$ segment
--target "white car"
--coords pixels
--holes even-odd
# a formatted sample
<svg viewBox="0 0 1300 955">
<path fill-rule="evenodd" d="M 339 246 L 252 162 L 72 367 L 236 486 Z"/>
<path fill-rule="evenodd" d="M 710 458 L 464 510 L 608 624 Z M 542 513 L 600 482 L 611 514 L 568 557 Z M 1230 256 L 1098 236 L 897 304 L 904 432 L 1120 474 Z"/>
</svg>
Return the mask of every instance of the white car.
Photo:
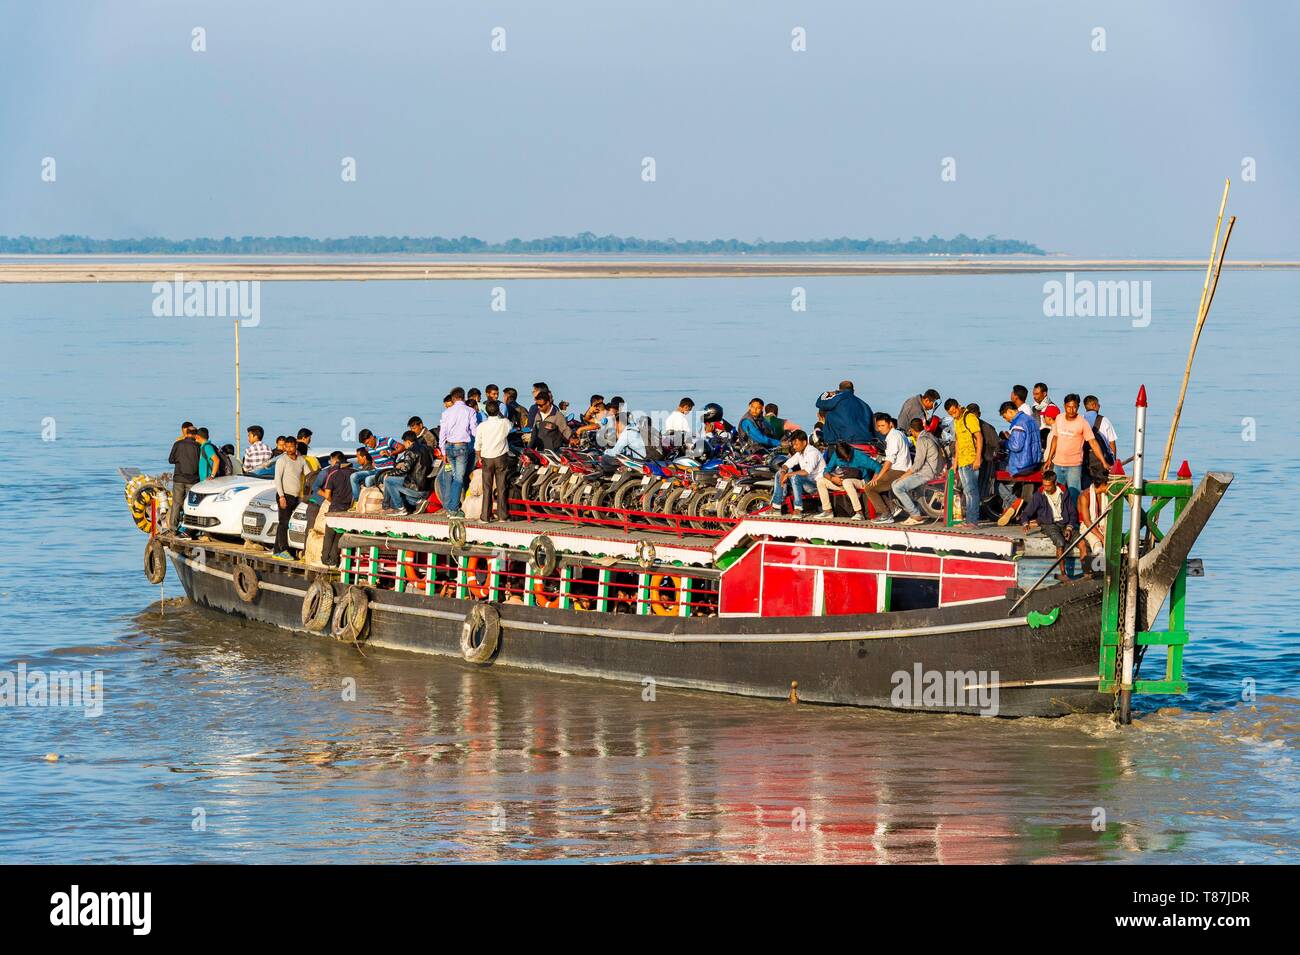
<svg viewBox="0 0 1300 955">
<path fill-rule="evenodd" d="M 244 540 L 262 545 L 269 550 L 273 550 L 278 527 L 278 507 L 273 488 L 256 495 L 249 503 L 242 517 L 242 536 Z M 305 548 L 307 502 L 300 502 L 290 517 L 288 538 L 290 549 L 299 550 Z"/>
<path fill-rule="evenodd" d="M 249 504 L 260 494 L 273 491 L 274 484 L 272 480 L 242 475 L 233 475 L 209 479 L 193 485 L 188 492 L 182 511 L 182 529 L 212 536 L 241 540 L 243 531 L 243 516 Z"/>
</svg>

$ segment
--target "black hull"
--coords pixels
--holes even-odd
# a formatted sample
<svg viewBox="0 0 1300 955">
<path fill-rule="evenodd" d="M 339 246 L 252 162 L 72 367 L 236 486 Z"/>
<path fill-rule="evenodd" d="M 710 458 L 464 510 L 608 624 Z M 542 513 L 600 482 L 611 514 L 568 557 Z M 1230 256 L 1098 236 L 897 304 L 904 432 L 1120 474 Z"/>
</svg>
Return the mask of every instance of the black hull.
<svg viewBox="0 0 1300 955">
<path fill-rule="evenodd" d="M 863 616 L 764 618 L 684 618 L 609 614 L 498 604 L 502 625 L 500 647 L 490 664 L 644 684 L 785 699 L 797 680 L 799 701 L 897 709 L 970 713 L 987 712 L 987 700 L 916 700 L 914 705 L 898 705 L 896 674 L 923 671 L 973 673 L 997 688 L 996 716 L 1050 716 L 1111 710 L 1111 698 L 1096 691 L 1101 597 L 1101 581 L 1081 580 L 1036 591 L 1015 613 L 1060 611 L 1058 620 L 1048 626 L 1007 625 L 1012 598 L 938 609 Z M 238 598 L 230 575 L 236 560 L 222 551 L 204 549 L 200 560 L 169 552 L 188 596 L 196 605 L 303 633 L 301 601 L 310 581 L 301 566 L 257 561 L 261 588 L 251 603 Z M 462 621 L 474 602 L 372 588 L 366 646 L 453 657 L 463 666 L 460 645 Z"/>
</svg>

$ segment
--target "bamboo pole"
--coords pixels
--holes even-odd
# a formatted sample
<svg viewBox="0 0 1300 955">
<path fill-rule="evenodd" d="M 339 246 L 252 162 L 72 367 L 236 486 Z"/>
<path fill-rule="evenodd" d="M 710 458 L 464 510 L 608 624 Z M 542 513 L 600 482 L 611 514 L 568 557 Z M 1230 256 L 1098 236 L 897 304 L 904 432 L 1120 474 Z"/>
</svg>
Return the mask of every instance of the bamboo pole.
<svg viewBox="0 0 1300 955">
<path fill-rule="evenodd" d="M 1189 382 L 1191 369 L 1201 329 L 1208 311 L 1208 303 L 1211 275 L 1214 270 L 1216 252 L 1219 248 L 1219 238 L 1222 222 L 1230 187 L 1230 179 L 1225 178 L 1225 183 L 1209 256 L 1206 273 L 1197 312 L 1197 317 L 1182 384 L 1171 425 L 1160 472 L 1160 479 L 1165 481 L 1173 452 L 1173 444 Z M 1222 255 L 1219 258 L 1221 268 Z"/>
<path fill-rule="evenodd" d="M 236 458 L 241 458 L 242 435 L 240 405 L 240 374 L 239 331 L 240 321 L 237 317 L 234 322 L 234 363 L 235 385 L 235 438 Z"/>
<path fill-rule="evenodd" d="M 1204 323 L 1211 307 L 1223 265 L 1229 240 L 1237 217 L 1232 216 L 1229 220 L 1206 301 L 1193 335 L 1190 351 L 1175 412 L 1172 421 L 1161 470 L 1161 480 L 1165 480 L 1171 463 L 1175 435 L 1180 420 L 1182 408 L 1189 382 L 1192 364 Z"/>
</svg>

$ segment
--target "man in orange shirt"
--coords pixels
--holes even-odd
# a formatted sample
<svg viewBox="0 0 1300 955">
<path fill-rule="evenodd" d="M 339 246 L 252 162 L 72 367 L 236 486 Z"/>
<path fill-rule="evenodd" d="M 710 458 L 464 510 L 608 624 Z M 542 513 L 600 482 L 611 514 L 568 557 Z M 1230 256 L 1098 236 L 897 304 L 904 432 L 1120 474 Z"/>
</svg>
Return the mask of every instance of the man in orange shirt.
<svg viewBox="0 0 1300 955">
<path fill-rule="evenodd" d="M 1106 460 L 1092 429 L 1085 418 L 1079 414 L 1080 396 L 1073 393 L 1066 396 L 1064 403 L 1064 413 L 1056 419 L 1052 426 L 1043 463 L 1044 470 L 1054 468 L 1063 484 L 1077 496 L 1082 490 L 1082 469 L 1085 443 L 1089 444 L 1099 460 Z"/>
</svg>

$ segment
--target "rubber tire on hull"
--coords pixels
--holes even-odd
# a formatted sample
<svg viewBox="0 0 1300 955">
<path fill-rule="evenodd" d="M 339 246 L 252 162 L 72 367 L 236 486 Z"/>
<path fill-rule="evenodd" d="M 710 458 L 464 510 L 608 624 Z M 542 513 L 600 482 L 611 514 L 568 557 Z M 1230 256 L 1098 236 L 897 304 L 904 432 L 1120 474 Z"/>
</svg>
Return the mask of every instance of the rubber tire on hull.
<svg viewBox="0 0 1300 955">
<path fill-rule="evenodd" d="M 249 565 L 241 563 L 235 566 L 232 577 L 235 592 L 238 598 L 245 603 L 252 603 L 257 597 L 260 587 L 260 581 L 255 569 Z"/>
<path fill-rule="evenodd" d="M 478 603 L 470 611 L 463 622 L 460 639 L 460 649 L 465 660 L 470 663 L 483 664 L 490 662 L 498 647 L 501 627 L 499 611 L 490 604 Z"/>
<path fill-rule="evenodd" d="M 165 553 L 162 543 L 156 538 L 151 537 L 147 543 L 144 554 L 144 570 L 147 580 L 152 584 L 161 584 L 165 578 L 166 572 L 166 560 Z"/>
<path fill-rule="evenodd" d="M 531 565 L 536 576 L 549 577 L 554 573 L 557 565 L 557 553 L 554 543 L 545 535 L 539 535 L 531 542 L 530 549 Z"/>
<path fill-rule="evenodd" d="M 301 621 L 306 628 L 313 632 L 323 632 L 330 624 L 334 608 L 335 600 L 333 588 L 328 582 L 318 579 L 312 583 L 304 596 L 301 614 Z"/>
<path fill-rule="evenodd" d="M 332 632 L 334 637 L 339 640 L 359 641 L 364 633 L 368 619 L 369 604 L 368 595 L 363 588 L 354 586 L 349 588 L 337 603 L 334 610 Z"/>
</svg>

